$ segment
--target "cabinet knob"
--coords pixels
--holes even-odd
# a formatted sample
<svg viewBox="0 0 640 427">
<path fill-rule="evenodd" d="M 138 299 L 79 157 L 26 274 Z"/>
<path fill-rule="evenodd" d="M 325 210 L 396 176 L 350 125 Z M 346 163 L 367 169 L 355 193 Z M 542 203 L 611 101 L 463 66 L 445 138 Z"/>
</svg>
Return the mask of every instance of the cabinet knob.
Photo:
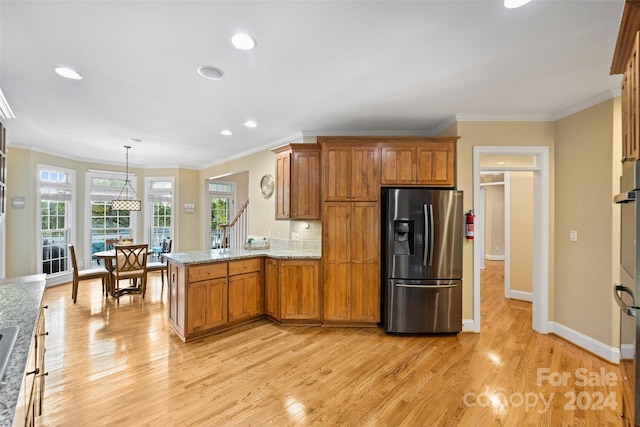
<svg viewBox="0 0 640 427">
<path fill-rule="evenodd" d="M 628 157 L 624 156 L 621 158 L 621 162 L 624 162 L 628 159 L 626 158 Z"/>
</svg>

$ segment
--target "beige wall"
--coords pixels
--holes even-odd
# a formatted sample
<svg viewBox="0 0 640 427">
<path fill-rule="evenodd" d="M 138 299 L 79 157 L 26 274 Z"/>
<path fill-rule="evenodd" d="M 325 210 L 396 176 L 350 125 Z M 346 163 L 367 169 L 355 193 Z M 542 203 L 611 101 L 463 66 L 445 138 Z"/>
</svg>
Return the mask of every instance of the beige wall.
<svg viewBox="0 0 640 427">
<path fill-rule="evenodd" d="M 617 181 L 619 172 L 613 170 L 612 148 L 614 107 L 614 100 L 609 100 L 556 122 L 556 217 L 555 240 L 556 244 L 555 263 L 555 300 L 554 321 L 582 333 L 600 342 L 612 345 L 618 339 L 611 334 L 614 330 L 612 310 L 612 272 L 618 269 L 618 263 L 612 260 L 612 249 L 616 244 L 614 237 L 618 231 L 613 228 L 614 215 L 620 216 L 612 201 L 613 197 L 612 181 Z M 578 242 L 569 241 L 569 230 L 578 231 Z"/>
<path fill-rule="evenodd" d="M 485 254 L 489 259 L 492 257 L 504 257 L 505 253 L 505 200 L 504 185 L 493 185 L 485 187 Z"/>
</svg>

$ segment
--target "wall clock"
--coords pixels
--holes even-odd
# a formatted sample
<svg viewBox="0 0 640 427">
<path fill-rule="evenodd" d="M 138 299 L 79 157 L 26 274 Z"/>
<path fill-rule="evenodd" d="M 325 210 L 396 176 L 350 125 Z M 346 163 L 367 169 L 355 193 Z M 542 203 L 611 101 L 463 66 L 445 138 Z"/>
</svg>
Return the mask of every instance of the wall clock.
<svg viewBox="0 0 640 427">
<path fill-rule="evenodd" d="M 272 175 L 268 174 L 266 174 L 261 178 L 260 183 L 260 189 L 263 196 L 263 197 L 268 198 L 273 194 L 274 188 L 274 179 Z"/>
</svg>

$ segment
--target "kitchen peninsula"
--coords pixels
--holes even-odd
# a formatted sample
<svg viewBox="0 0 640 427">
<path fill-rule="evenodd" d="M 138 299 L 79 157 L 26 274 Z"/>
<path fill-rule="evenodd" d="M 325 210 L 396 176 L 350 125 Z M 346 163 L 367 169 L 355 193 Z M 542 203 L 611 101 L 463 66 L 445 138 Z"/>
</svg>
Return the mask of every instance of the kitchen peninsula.
<svg viewBox="0 0 640 427">
<path fill-rule="evenodd" d="M 169 321 L 172 328 L 184 342 L 208 334 L 227 329 L 265 317 L 279 323 L 320 324 L 320 249 L 278 249 L 272 248 L 263 250 L 221 249 L 167 254 L 169 291 Z"/>
</svg>

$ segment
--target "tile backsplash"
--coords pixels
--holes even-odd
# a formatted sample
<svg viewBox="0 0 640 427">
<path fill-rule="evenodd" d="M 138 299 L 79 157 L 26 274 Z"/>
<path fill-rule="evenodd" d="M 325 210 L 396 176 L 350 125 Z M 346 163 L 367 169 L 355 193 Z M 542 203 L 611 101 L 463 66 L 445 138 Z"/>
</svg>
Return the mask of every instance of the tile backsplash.
<svg viewBox="0 0 640 427">
<path fill-rule="evenodd" d="M 310 221 L 289 221 L 289 239 L 277 238 L 270 238 L 270 244 L 272 248 L 289 249 L 321 249 L 322 229 L 320 221 L 308 220 Z M 262 239 L 262 236 L 251 236 L 258 239 Z"/>
</svg>

